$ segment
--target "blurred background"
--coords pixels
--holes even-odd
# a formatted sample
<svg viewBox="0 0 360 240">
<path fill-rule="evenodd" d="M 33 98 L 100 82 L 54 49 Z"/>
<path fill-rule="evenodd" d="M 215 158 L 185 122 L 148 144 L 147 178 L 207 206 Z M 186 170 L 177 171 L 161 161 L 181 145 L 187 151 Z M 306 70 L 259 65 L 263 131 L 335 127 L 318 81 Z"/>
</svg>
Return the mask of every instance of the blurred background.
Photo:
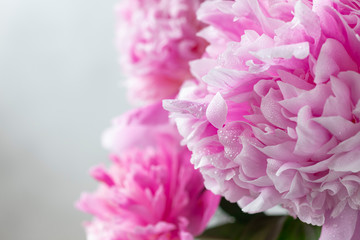
<svg viewBox="0 0 360 240">
<path fill-rule="evenodd" d="M 0 190 L 0 240 L 77 240 L 86 239 L 81 222 L 91 217 L 74 209 L 74 202 L 79 198 L 81 191 L 93 191 L 97 184 L 87 175 L 90 166 L 107 161 L 107 152 L 101 148 L 100 139 L 102 131 L 110 125 L 110 120 L 130 108 L 125 98 L 125 90 L 119 86 L 122 77 L 117 62 L 117 55 L 114 45 L 114 7 L 116 0 L 104 1 L 85 0 L 0 0 Z"/>
</svg>

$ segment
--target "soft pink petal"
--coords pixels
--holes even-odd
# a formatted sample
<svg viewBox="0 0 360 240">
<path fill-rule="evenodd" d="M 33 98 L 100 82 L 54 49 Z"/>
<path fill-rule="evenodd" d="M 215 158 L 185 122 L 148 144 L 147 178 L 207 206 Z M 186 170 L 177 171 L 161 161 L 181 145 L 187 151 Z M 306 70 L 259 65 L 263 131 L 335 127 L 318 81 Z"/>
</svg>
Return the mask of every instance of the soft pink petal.
<svg viewBox="0 0 360 240">
<path fill-rule="evenodd" d="M 213 98 L 209 104 L 206 110 L 206 116 L 209 121 L 213 126 L 217 128 L 221 128 L 225 123 L 228 110 L 226 102 L 225 102 L 220 93 L 217 93 Z"/>
<path fill-rule="evenodd" d="M 330 217 L 326 220 L 324 226 L 323 224 L 321 235 L 319 240 L 340 240 L 338 239 L 347 240 L 351 240 L 357 225 L 358 217 L 358 211 L 354 210 L 349 207 L 345 207 L 343 211 L 338 217 L 334 218 L 330 218 Z"/>
</svg>

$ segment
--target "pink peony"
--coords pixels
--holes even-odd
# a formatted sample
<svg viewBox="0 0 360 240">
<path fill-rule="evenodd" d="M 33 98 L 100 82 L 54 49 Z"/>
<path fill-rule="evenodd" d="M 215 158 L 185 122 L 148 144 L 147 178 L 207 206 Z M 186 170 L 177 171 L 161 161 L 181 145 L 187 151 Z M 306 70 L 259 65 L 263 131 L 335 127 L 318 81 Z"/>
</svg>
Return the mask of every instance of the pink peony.
<svg viewBox="0 0 360 240">
<path fill-rule="evenodd" d="M 105 134 L 105 139 L 113 141 L 112 145 L 108 145 L 114 154 L 111 158 L 113 163 L 109 169 L 99 166 L 91 170 L 91 175 L 102 184 L 97 191 L 91 194 L 83 194 L 77 205 L 78 208 L 95 216 L 94 220 L 86 225 L 87 239 L 92 240 L 190 240 L 203 231 L 217 208 L 220 198 L 204 188 L 202 175 L 194 169 L 189 160 L 191 154 L 186 148 L 179 145 L 179 138 L 175 126 L 169 123 L 167 113 L 162 109 L 160 103 L 151 106 L 133 111 L 121 117 L 114 122 L 114 126 Z M 124 138 L 128 139 L 129 143 L 124 142 Z M 137 130 L 132 133 L 128 130 Z M 122 135 L 115 137 L 116 133 Z"/>
<path fill-rule="evenodd" d="M 117 43 L 119 51 L 121 55 L 121 63 L 124 68 L 125 73 L 130 77 L 127 83 L 131 100 L 154 101 L 175 96 L 179 88 L 183 81 L 191 76 L 188 63 L 191 60 L 197 59 L 203 54 L 206 44 L 204 40 L 195 34 L 204 26 L 196 18 L 195 12 L 203 0 L 123 0 L 117 7 L 117 16 L 118 20 L 117 33 Z"/>
<path fill-rule="evenodd" d="M 360 119 L 360 35 L 360 1 L 342 0 L 293 1 L 249 0 L 225 1 L 216 0 L 203 3 L 198 12 L 198 18 L 210 25 L 199 34 L 210 42 L 203 58 L 191 63 L 193 74 L 199 81 L 185 83 L 177 99 L 164 101 L 164 107 L 170 111 L 186 144 L 193 153 L 192 161 L 203 175 L 206 187 L 234 202 L 250 213 L 264 211 L 279 203 L 304 222 L 323 226 L 321 240 L 360 239 Z"/>
</svg>

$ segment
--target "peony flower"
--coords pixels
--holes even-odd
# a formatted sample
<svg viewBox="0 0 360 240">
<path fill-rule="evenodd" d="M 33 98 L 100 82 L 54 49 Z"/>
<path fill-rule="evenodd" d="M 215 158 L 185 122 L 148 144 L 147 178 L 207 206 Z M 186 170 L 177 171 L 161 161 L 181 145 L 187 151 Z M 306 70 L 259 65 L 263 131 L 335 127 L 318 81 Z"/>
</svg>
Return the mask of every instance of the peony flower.
<svg viewBox="0 0 360 240">
<path fill-rule="evenodd" d="M 127 84 L 129 91 L 130 99 L 138 101 L 140 100 L 150 102 L 174 96 L 178 92 L 179 88 L 183 81 L 191 76 L 188 63 L 191 60 L 197 59 L 203 54 L 206 44 L 204 40 L 195 34 L 204 26 L 196 18 L 195 12 L 203 0 L 123 0 L 118 6 L 116 10 L 117 18 L 117 43 L 121 58 L 121 63 L 125 72 L 129 77 Z"/>
<path fill-rule="evenodd" d="M 108 169 L 103 166 L 92 168 L 91 175 L 100 182 L 100 186 L 96 192 L 89 194 L 85 192 L 77 204 L 78 208 L 95 216 L 93 221 L 85 224 L 88 240 L 190 240 L 203 231 L 217 208 L 220 199 L 221 198 L 204 189 L 203 179 L 200 173 L 194 169 L 189 160 L 191 154 L 186 148 L 179 145 L 179 136 L 175 127 L 169 123 L 167 113 L 162 109 L 160 103 L 151 106 L 136 110 L 126 114 L 115 120 L 114 125 L 105 135 L 105 139 L 114 141 L 108 146 L 114 154 L 111 156 L 112 164 Z M 129 130 L 136 130 L 132 134 Z M 129 139 L 127 143 L 123 138 Z"/>
<path fill-rule="evenodd" d="M 323 226 L 321 240 L 360 239 L 360 122 L 360 73 L 360 5 L 358 1 L 344 0 L 291 1 L 249 0 L 223 1 L 219 0 L 203 3 L 198 12 L 198 18 L 210 25 L 199 34 L 210 42 L 204 57 L 191 63 L 193 74 L 198 80 L 184 84 L 177 99 L 164 101 L 164 107 L 171 112 L 185 143 L 193 153 L 191 160 L 204 176 L 206 188 L 238 204 L 245 211 L 251 213 L 264 211 L 279 203 L 304 222 Z"/>
</svg>

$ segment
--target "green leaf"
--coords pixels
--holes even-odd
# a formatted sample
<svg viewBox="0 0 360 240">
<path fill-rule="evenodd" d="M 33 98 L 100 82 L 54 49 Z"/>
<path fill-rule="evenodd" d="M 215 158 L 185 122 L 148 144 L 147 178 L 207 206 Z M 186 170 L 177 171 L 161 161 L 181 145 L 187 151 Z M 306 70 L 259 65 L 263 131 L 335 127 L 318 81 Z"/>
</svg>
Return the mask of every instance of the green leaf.
<svg viewBox="0 0 360 240">
<path fill-rule="evenodd" d="M 278 239 L 276 240 L 290 240 L 288 239 L 295 240 L 318 240 L 320 236 L 321 231 L 321 227 L 311 225 L 304 223 L 297 219 L 293 219 L 292 217 L 288 217 L 285 223 L 284 224 L 283 229 Z"/>
<path fill-rule="evenodd" d="M 277 240 L 277 238 L 287 217 L 288 216 L 269 216 L 263 215 L 261 216 L 257 215 L 253 215 L 249 222 L 240 222 L 230 223 L 209 229 L 204 232 L 198 239 L 203 240 Z"/>
<path fill-rule="evenodd" d="M 222 198 L 220 204 L 221 209 L 226 213 L 229 215 L 234 217 L 236 221 L 246 224 L 254 218 L 260 216 L 264 216 L 266 215 L 262 213 L 254 214 L 250 214 L 243 212 L 239 206 L 238 207 L 237 203 L 232 203 L 228 201 L 224 198 Z"/>
<path fill-rule="evenodd" d="M 267 216 L 263 215 L 265 216 L 259 216 L 253 219 L 247 224 L 242 233 L 237 240 L 277 240 L 280 233 L 282 229 L 284 223 L 287 217 L 285 216 Z"/>
<path fill-rule="evenodd" d="M 202 240 L 236 240 L 243 230 L 244 229 L 244 225 L 239 223 L 230 223 L 214 227 L 206 230 L 203 234 L 197 237 L 197 239 Z"/>
<path fill-rule="evenodd" d="M 220 206 L 227 214 L 234 217 L 236 221 L 234 223 L 230 223 L 208 229 L 200 236 L 196 239 L 203 240 L 318 240 L 321 232 L 321 227 L 313 226 L 302 222 L 289 216 L 268 216 L 263 213 L 251 214 L 244 213 L 236 203 L 231 203 L 222 198 Z"/>
</svg>

